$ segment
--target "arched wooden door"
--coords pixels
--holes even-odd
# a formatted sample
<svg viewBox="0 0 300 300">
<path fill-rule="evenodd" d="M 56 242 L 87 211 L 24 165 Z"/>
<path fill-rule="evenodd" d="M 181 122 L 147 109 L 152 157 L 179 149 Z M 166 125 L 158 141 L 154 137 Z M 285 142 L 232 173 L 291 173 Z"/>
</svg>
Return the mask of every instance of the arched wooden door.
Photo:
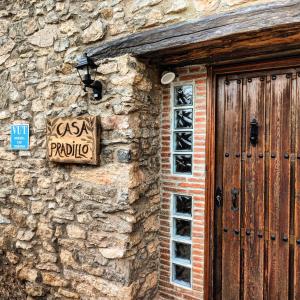
<svg viewBox="0 0 300 300">
<path fill-rule="evenodd" d="M 216 186 L 214 215 L 214 257 L 213 261 L 214 299 L 256 299 L 300 299 L 300 73 L 300 69 L 290 68 L 281 70 L 220 76 L 217 79 L 216 142 Z"/>
</svg>

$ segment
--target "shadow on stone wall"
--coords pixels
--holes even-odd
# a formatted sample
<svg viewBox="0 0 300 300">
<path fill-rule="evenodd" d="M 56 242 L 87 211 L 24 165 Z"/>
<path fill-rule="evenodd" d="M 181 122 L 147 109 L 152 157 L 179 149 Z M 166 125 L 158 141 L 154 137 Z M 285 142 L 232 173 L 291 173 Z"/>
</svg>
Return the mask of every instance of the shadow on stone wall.
<svg viewBox="0 0 300 300">
<path fill-rule="evenodd" d="M 0 294 L 1 300 L 21 300 L 26 299 L 25 288 L 24 283 L 17 279 L 15 272 L 15 267 L 12 262 L 8 259 L 2 251 L 0 251 Z M 14 259 L 16 259 L 15 258 L 8 255 L 9 258 Z"/>
</svg>

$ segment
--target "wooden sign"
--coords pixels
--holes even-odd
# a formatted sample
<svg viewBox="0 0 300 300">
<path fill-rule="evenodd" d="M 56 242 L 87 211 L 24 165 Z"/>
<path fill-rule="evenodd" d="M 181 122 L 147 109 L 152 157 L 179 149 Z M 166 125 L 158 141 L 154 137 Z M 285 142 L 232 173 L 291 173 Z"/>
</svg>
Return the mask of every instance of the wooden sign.
<svg viewBox="0 0 300 300">
<path fill-rule="evenodd" d="M 54 118 L 47 119 L 47 154 L 48 160 L 63 163 L 70 163 L 91 164 L 95 165 L 98 163 L 99 153 L 99 129 L 97 116 L 80 116 L 78 117 Z"/>
</svg>

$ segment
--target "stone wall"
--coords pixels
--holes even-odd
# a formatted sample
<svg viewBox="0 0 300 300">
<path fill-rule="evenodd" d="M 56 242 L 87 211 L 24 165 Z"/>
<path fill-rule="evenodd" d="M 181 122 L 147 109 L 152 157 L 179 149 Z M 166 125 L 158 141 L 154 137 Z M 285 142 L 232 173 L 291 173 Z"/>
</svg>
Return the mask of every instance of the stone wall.
<svg viewBox="0 0 300 300">
<path fill-rule="evenodd" d="M 74 68 L 75 59 L 85 49 L 85 45 L 101 38 L 106 30 L 99 16 L 99 11 L 90 17 L 90 8 L 95 2 L 78 2 L 32 1 L 25 4 L 15 4 L 1 7 L 0 68 L 1 85 L 0 90 L 0 183 L 0 248 L 16 270 L 18 278 L 25 281 L 27 294 L 33 297 L 72 299 L 151 299 L 157 288 L 158 268 L 158 251 L 159 169 L 160 90 L 157 85 L 158 79 L 155 72 L 129 56 L 99 62 L 98 77 L 104 84 L 104 98 L 99 102 L 93 101 L 91 96 L 84 92 Z M 84 114 L 99 115 L 101 120 L 101 166 L 63 165 L 48 162 L 45 158 L 45 121 L 48 116 L 77 116 Z M 15 152 L 9 150 L 9 127 L 15 120 L 30 123 L 30 150 Z"/>
<path fill-rule="evenodd" d="M 90 95 L 83 91 L 74 67 L 77 58 L 88 47 L 94 46 L 99 42 L 156 26 L 161 26 L 249 4 L 249 1 L 202 0 L 118 0 L 102 1 L 10 0 L 0 2 L 0 213 L 0 247 L 15 269 L 19 278 L 24 281 L 29 298 L 44 296 L 49 299 L 152 299 L 157 288 L 158 274 L 158 220 L 160 200 L 160 88 L 155 67 L 146 65 L 129 56 L 125 56 L 99 62 L 98 77 L 105 84 L 104 96 L 100 103 L 93 101 Z M 78 165 L 60 165 L 46 161 L 45 142 L 45 121 L 48 116 L 75 116 L 84 114 L 100 115 L 102 129 L 101 138 L 101 162 L 98 167 Z M 20 120 L 30 124 L 30 150 L 15 152 L 9 150 L 9 125 Z"/>
<path fill-rule="evenodd" d="M 199 18 L 203 16 L 218 13 L 235 9 L 239 7 L 253 5 L 253 4 L 271 2 L 276 0 L 175 0 L 122 0 L 115 0 L 113 1 L 103 1 L 103 10 L 105 13 L 105 17 L 108 23 L 108 31 L 109 35 L 113 36 L 121 34 L 124 35 L 158 26 L 164 26 L 169 24 L 181 22 L 186 20 Z M 107 4 L 109 8 L 105 7 Z"/>
<path fill-rule="evenodd" d="M 36 97 L 26 97 L 12 103 L 10 97 L 7 104 L 2 104 L 4 115 L 1 119 L 1 126 L 4 130 L 1 136 L 2 145 L 0 154 L 1 162 L 0 217 L 2 233 L 0 239 L 1 248 L 17 270 L 18 277 L 26 282 L 27 293 L 32 296 L 51 295 L 64 298 L 97 299 L 104 297 L 111 299 L 147 299 L 156 291 L 158 256 L 158 242 L 157 238 L 159 199 L 159 120 L 160 107 L 159 89 L 155 89 L 156 78 L 146 70 L 145 66 L 127 56 L 103 62 L 99 70 L 102 74 L 101 78 L 106 85 L 106 94 L 100 103 L 90 101 L 88 96 L 76 98 L 67 107 L 47 106 L 48 101 L 53 103 L 53 93 L 57 90 L 61 91 L 61 101 L 68 98 L 67 91 L 72 89 L 80 94 L 80 84 L 72 85 L 64 91 L 68 79 L 72 82 L 71 77 L 65 76 L 58 77 L 48 83 L 43 80 L 29 84 L 24 92 L 29 88 Z M 101 116 L 101 167 L 66 165 L 60 165 L 45 161 L 45 116 L 75 116 L 88 113 Z M 12 120 L 21 120 L 28 121 L 31 127 L 31 151 L 12 152 L 8 151 L 9 135 L 9 126 Z M 23 83 L 14 81 L 9 75 L 8 85 L 14 86 Z M 22 95 L 22 89 L 17 91 Z"/>
</svg>

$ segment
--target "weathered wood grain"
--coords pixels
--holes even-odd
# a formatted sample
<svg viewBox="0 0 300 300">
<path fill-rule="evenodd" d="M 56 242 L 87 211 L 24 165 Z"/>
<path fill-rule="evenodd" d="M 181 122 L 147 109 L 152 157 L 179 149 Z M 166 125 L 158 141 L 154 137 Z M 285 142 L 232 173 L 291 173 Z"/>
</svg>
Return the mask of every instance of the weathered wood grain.
<svg viewBox="0 0 300 300">
<path fill-rule="evenodd" d="M 215 111 L 216 107 L 215 98 L 215 91 L 216 81 L 212 66 L 207 67 L 207 124 L 206 147 L 206 175 L 205 184 L 206 188 L 205 195 L 205 199 L 207 199 L 205 206 L 205 212 L 211 212 L 209 213 L 205 213 L 205 251 L 204 282 L 204 300 L 215 299 L 219 299 L 213 295 L 215 295 L 215 272 L 220 263 L 216 263 L 215 267 L 213 263 L 216 250 L 214 245 L 219 245 L 218 240 L 222 239 L 221 233 L 216 240 L 214 235 L 215 229 L 215 219 L 219 220 L 222 216 L 222 212 L 217 213 L 215 207 L 215 186 L 217 178 L 215 178 L 216 156 L 215 158 L 216 145 L 216 141 L 214 137 L 216 136 L 216 127 L 215 121 L 216 115 Z M 221 285 L 219 284 L 220 289 L 217 293 L 221 293 Z M 221 171 L 220 178 L 223 176 Z M 220 276 L 218 276 L 220 282 Z M 214 215 L 218 214 L 218 216 Z"/>
<path fill-rule="evenodd" d="M 295 162 L 295 178 L 294 201 L 294 206 L 292 207 L 294 211 L 294 224 L 293 228 L 295 237 L 295 241 L 300 240 L 300 161 L 298 158 Z M 293 90 L 295 91 L 294 95 L 295 107 L 294 111 L 295 115 L 295 124 L 294 122 L 295 130 L 295 151 L 296 155 L 300 157 L 300 79 L 298 76 L 294 82 L 294 86 Z M 300 299 L 300 248 L 296 242 L 294 250 L 294 279 L 293 277 L 294 291 L 293 300 Z"/>
<path fill-rule="evenodd" d="M 243 185 L 243 197 L 244 201 L 243 206 L 242 222 L 243 226 L 246 230 L 250 231 L 250 235 L 245 235 L 242 240 L 242 245 L 244 254 L 242 263 L 244 278 L 243 291 L 244 299 L 263 299 L 264 269 L 264 239 L 258 235 L 264 233 L 264 213 L 265 201 L 264 197 L 265 181 L 264 175 L 265 157 L 262 158 L 258 156 L 265 151 L 265 142 L 264 138 L 266 129 L 265 126 L 265 90 L 266 78 L 261 76 L 257 76 L 248 80 L 244 77 L 243 84 L 243 117 L 244 121 L 243 136 L 243 151 L 248 157 L 251 153 L 251 157 L 246 158 L 242 165 Z M 257 120 L 259 128 L 259 139 L 257 144 L 254 148 L 250 142 L 250 127 L 249 125 L 254 118 Z"/>
<path fill-rule="evenodd" d="M 240 274 L 240 265 L 241 253 L 240 249 L 241 205 L 241 161 L 240 157 L 241 153 L 242 135 L 241 129 L 242 127 L 242 90 L 241 85 L 236 80 L 225 83 L 224 99 L 219 99 L 220 101 L 224 100 L 224 107 L 225 111 L 224 120 L 224 152 L 230 154 L 225 156 L 223 163 L 223 192 L 224 196 L 223 209 L 223 222 L 224 230 L 222 242 L 222 295 L 221 299 L 239 299 L 241 279 Z M 233 198 L 232 190 L 236 190 L 237 192 L 235 201 Z"/>
<path fill-rule="evenodd" d="M 250 49 L 260 50 L 260 46 L 267 46 L 271 39 L 274 42 L 273 49 L 285 45 L 285 51 L 288 47 L 293 47 L 300 44 L 299 28 L 300 26 L 300 2 L 295 0 L 286 0 L 253 6 L 202 18 L 198 20 L 186 22 L 161 28 L 146 31 L 134 34 L 118 39 L 103 43 L 96 47 L 86 50 L 89 56 L 99 59 L 117 56 L 127 53 L 142 57 L 155 58 L 155 62 L 166 64 L 177 64 L 189 60 L 203 59 L 212 60 L 223 54 L 227 55 L 232 52 Z M 195 53 L 186 53 L 193 49 L 197 52 Z M 289 39 L 289 45 L 283 41 Z M 240 43 L 239 49 L 234 48 Z M 252 42 L 246 44 L 250 39 Z M 256 45 L 260 40 L 260 45 Z M 217 53 L 213 52 L 217 49 Z"/>
<path fill-rule="evenodd" d="M 213 275 L 214 299 L 298 299 L 300 294 L 299 290 L 299 240 L 299 203 L 299 116 L 299 89 L 300 67 L 292 67 L 287 60 L 285 69 L 278 69 L 278 64 L 268 65 L 269 70 L 248 69 L 247 73 L 243 72 L 223 74 L 217 77 L 216 104 L 216 153 L 215 176 L 216 184 L 222 186 L 224 199 L 222 208 L 215 208 L 214 221 L 214 244 Z M 250 144 L 250 122 L 254 117 L 258 122 L 258 143 L 255 147 Z M 240 192 L 238 210 L 233 205 L 232 190 L 236 186 Z M 266 65 L 262 64 L 259 69 L 264 69 Z M 242 87 L 243 93 L 238 92 Z"/>
<path fill-rule="evenodd" d="M 212 298 L 218 300 L 222 299 L 222 257 L 223 221 L 223 203 L 224 198 L 223 177 L 224 151 L 224 111 L 224 97 L 225 77 L 221 77 L 218 81 L 217 88 L 218 98 L 222 101 L 218 101 L 216 118 L 217 118 L 216 124 L 219 124 L 216 133 L 216 156 L 218 160 L 218 164 L 215 165 L 216 171 L 216 188 L 220 188 L 222 192 L 222 199 L 220 207 L 216 207 L 216 203 L 214 203 L 215 212 L 214 217 L 214 228 L 215 232 L 214 239 L 214 244 L 217 245 L 214 249 L 214 262 L 213 283 L 214 281 L 213 296 Z M 216 198 L 216 195 L 213 196 Z"/>
</svg>

